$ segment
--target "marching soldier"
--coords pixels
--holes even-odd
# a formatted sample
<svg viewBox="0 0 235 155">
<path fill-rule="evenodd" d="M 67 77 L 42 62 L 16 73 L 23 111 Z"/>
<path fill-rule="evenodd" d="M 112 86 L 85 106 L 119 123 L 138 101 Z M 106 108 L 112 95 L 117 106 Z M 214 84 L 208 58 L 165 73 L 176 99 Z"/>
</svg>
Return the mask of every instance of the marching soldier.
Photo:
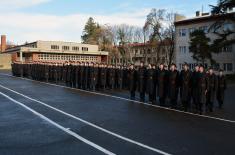
<svg viewBox="0 0 235 155">
<path fill-rule="evenodd" d="M 140 100 L 141 102 L 145 102 L 145 98 L 146 84 L 146 78 L 147 74 L 146 76 L 147 72 L 145 66 L 144 68 L 144 64 L 145 63 L 141 62 L 140 65 L 138 72 L 138 87 L 140 96 Z"/>
<path fill-rule="evenodd" d="M 223 70 L 219 70 L 219 74 L 217 78 L 218 85 L 217 86 L 217 92 L 216 94 L 217 100 L 219 104 L 219 108 L 221 109 L 223 105 L 224 101 L 224 93 L 227 88 L 227 85 L 225 76 L 223 74 Z"/>
<path fill-rule="evenodd" d="M 172 64 L 170 68 L 170 70 L 168 76 L 168 96 L 170 100 L 171 106 L 172 108 L 176 108 L 177 104 L 178 93 L 179 81 L 179 74 L 177 70 L 176 69 L 176 65 L 174 64 Z"/>
<path fill-rule="evenodd" d="M 180 92 L 181 100 L 184 110 L 184 111 L 188 111 L 189 105 L 190 107 L 191 96 L 191 92 L 192 84 L 191 79 L 192 81 L 192 75 L 190 71 L 189 70 L 188 64 L 185 63 L 183 67 L 183 69 L 180 74 Z"/>
<path fill-rule="evenodd" d="M 207 99 L 206 106 L 208 111 L 209 110 L 211 112 L 213 112 L 213 109 L 215 96 L 217 85 L 217 78 L 212 68 L 210 68 L 209 71 L 207 79 L 208 81 Z"/>
</svg>

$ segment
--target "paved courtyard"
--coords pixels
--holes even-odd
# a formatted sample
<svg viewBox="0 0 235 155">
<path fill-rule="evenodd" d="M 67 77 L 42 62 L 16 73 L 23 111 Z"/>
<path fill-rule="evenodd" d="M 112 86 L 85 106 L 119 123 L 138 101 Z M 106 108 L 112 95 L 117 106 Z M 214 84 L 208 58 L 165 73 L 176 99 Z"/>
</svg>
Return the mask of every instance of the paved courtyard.
<svg viewBox="0 0 235 155">
<path fill-rule="evenodd" d="M 129 100 L 127 92 L 110 91 L 98 92 L 89 92 L 67 88 L 62 86 L 58 86 L 20 78 L 12 77 L 9 72 L 0 71 L 0 155 L 13 155 L 32 154 L 37 155 L 46 154 L 50 155 L 67 154 L 91 155 L 96 154 L 134 154 L 139 155 L 162 154 L 176 154 L 180 155 L 187 154 L 196 155 L 201 154 L 210 155 L 223 154 L 230 155 L 235 155 L 235 86 L 229 86 L 226 95 L 226 99 L 224 109 L 219 110 L 216 105 L 214 113 L 203 116 L 160 107 Z"/>
</svg>

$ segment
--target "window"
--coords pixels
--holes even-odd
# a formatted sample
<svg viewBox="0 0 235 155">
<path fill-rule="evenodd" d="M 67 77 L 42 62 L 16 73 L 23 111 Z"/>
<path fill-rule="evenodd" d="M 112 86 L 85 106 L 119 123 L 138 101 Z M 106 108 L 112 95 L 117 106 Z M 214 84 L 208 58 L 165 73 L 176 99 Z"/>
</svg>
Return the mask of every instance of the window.
<svg viewBox="0 0 235 155">
<path fill-rule="evenodd" d="M 186 50 L 186 46 L 179 46 L 179 49 L 180 53 L 185 54 L 187 49 Z"/>
<path fill-rule="evenodd" d="M 215 70 L 219 70 L 220 69 L 220 65 L 221 64 L 217 63 L 213 65 L 213 68 L 215 68 Z"/>
<path fill-rule="evenodd" d="M 201 26 L 199 29 L 203 31 L 205 32 L 203 33 L 208 33 L 208 27 L 206 26 Z"/>
<path fill-rule="evenodd" d="M 235 27 L 233 23 L 229 22 L 225 22 L 223 26 L 223 30 L 226 31 L 231 31 L 235 29 Z"/>
<path fill-rule="evenodd" d="M 79 47 L 72 47 L 72 50 L 75 51 L 79 51 Z"/>
<path fill-rule="evenodd" d="M 62 46 L 62 50 L 67 51 L 70 49 L 69 46 Z"/>
<path fill-rule="evenodd" d="M 186 29 L 179 29 L 179 36 L 182 37 L 186 36 L 187 34 L 187 33 Z"/>
<path fill-rule="evenodd" d="M 82 47 L 82 51 L 88 51 L 88 48 L 86 47 Z"/>
<path fill-rule="evenodd" d="M 225 71 L 233 71 L 233 64 L 231 63 L 225 63 L 223 64 L 224 70 Z"/>
<path fill-rule="evenodd" d="M 194 32 L 196 29 L 197 28 L 189 28 L 189 32 L 190 34 Z"/>
<path fill-rule="evenodd" d="M 54 50 L 58 50 L 59 48 L 59 46 L 57 45 L 51 45 L 51 49 Z"/>
<path fill-rule="evenodd" d="M 222 52 L 232 52 L 232 46 L 230 45 L 231 46 L 226 46 L 222 48 Z"/>
</svg>

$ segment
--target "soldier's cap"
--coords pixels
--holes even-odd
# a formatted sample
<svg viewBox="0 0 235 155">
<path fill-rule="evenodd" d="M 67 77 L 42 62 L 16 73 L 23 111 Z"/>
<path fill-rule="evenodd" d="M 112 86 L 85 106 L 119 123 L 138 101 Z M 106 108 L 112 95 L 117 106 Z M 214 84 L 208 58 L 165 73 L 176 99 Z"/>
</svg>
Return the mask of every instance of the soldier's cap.
<svg viewBox="0 0 235 155">
<path fill-rule="evenodd" d="M 223 72 L 224 70 L 223 69 L 219 69 L 219 72 Z"/>
<path fill-rule="evenodd" d="M 210 65 L 209 70 L 213 70 L 213 67 L 211 66 Z"/>
</svg>

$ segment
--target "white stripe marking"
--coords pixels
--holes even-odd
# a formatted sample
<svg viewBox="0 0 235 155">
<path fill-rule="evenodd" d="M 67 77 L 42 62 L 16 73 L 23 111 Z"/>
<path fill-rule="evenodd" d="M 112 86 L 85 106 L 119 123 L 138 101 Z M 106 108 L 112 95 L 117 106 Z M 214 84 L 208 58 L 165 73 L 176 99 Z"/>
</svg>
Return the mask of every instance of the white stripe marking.
<svg viewBox="0 0 235 155">
<path fill-rule="evenodd" d="M 104 153 L 108 155 L 115 155 L 115 154 L 109 151 L 94 143 L 82 137 L 74 132 L 70 130 L 68 129 L 70 128 L 66 128 L 53 121 L 40 113 L 39 113 L 36 111 L 27 106 L 20 102 L 15 100 L 15 99 L 12 98 L 1 92 L 0 91 L 0 95 L 1 95 L 13 102 L 21 106 L 39 117 L 44 120 L 48 122 L 58 128 L 70 135 L 83 142 L 87 144 Z"/>
<path fill-rule="evenodd" d="M 58 85 L 50 83 L 43 82 L 30 79 L 25 78 L 17 77 L 7 74 L 0 73 L 0 75 L 3 75 L 16 78 L 22 79 L 28 81 L 32 81 L 40 83 L 57 87 L 65 88 L 75 90 L 84 92 L 98 95 L 114 98 L 124 100 L 133 102 L 149 106 L 160 109 L 162 109 L 175 112 L 181 113 L 189 115 L 201 117 L 210 119 L 222 121 L 231 123 L 235 123 L 235 121 L 233 120 L 232 120 L 221 118 L 211 116 L 195 114 L 195 113 L 180 111 L 182 110 L 173 109 L 156 105 L 154 105 L 143 102 L 138 101 L 125 98 L 111 95 L 95 92 L 83 90 L 81 89 L 74 88 Z"/>
<path fill-rule="evenodd" d="M 1 87 L 14 93 L 24 97 L 32 101 L 36 102 L 45 106 L 58 112 L 63 114 L 67 116 L 75 119 L 97 129 L 109 134 L 115 137 L 119 138 L 123 140 L 134 144 L 144 148 L 158 153 L 164 155 L 170 155 L 170 154 L 158 149 L 152 147 L 139 142 L 133 140 L 122 136 L 116 133 L 110 131 L 94 124 L 80 118 L 63 111 L 47 104 L 38 100 L 37 100 L 25 95 L 11 89 L 1 85 L 0 86 Z"/>
</svg>

